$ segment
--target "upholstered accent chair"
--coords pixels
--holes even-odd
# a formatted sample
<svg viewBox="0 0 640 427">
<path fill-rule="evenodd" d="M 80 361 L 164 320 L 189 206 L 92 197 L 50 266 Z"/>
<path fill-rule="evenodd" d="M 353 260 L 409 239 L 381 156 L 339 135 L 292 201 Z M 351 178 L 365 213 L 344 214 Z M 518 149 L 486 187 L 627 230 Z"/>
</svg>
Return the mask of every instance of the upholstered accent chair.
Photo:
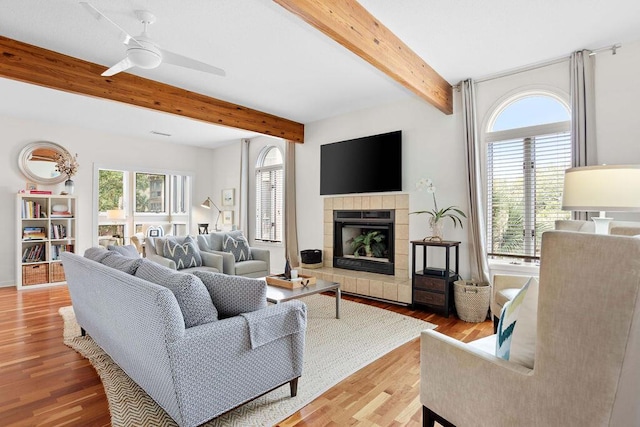
<svg viewBox="0 0 640 427">
<path fill-rule="evenodd" d="M 222 272 L 223 264 L 223 260 L 222 256 L 212 253 L 205 253 L 199 250 L 196 240 L 193 236 L 165 236 L 167 237 L 146 237 L 145 246 L 146 258 L 171 269 L 178 270 L 189 273 L 195 271 L 199 271 Z M 200 258 L 200 265 L 193 265 L 189 262 L 185 263 L 180 263 L 179 258 L 179 254 L 173 253 L 166 253 L 165 246 L 167 239 L 182 246 L 189 237 L 193 240 L 193 245 L 188 249 L 197 252 L 195 256 Z"/>
<path fill-rule="evenodd" d="M 136 233 L 130 237 L 130 242 L 135 246 L 137 251 L 141 254 L 144 254 L 144 245 L 145 237 L 144 233 L 138 232 L 140 233 Z"/>
<path fill-rule="evenodd" d="M 223 267 L 222 271 L 224 274 L 242 276 L 255 278 L 264 277 L 270 274 L 270 252 L 265 249 L 253 247 L 249 247 L 251 255 L 251 259 L 244 259 L 240 260 L 231 252 L 225 250 L 225 239 L 231 238 L 238 238 L 242 236 L 242 231 L 234 231 L 230 232 L 214 232 L 197 236 L 199 247 L 202 253 L 210 253 L 222 256 L 223 260 Z"/>
<path fill-rule="evenodd" d="M 640 238 L 633 237 L 561 231 L 551 231 L 543 233 L 540 274 L 534 323 L 538 331 L 533 335 L 534 367 L 529 368 L 480 349 L 475 343 L 463 343 L 434 331 L 423 331 L 421 335 L 421 399 L 425 426 L 434 426 L 434 420 L 446 425 L 465 426 L 636 426 L 640 425 Z M 494 336 L 479 340 L 492 340 Z M 514 333 L 519 329 L 516 322 Z"/>
</svg>

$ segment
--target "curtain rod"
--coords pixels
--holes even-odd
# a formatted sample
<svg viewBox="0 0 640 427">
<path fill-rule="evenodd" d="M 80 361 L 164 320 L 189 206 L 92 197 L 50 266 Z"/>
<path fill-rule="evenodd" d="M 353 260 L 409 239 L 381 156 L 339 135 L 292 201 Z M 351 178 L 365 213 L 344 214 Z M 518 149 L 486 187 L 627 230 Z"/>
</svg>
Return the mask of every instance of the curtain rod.
<svg viewBox="0 0 640 427">
<path fill-rule="evenodd" d="M 570 55 L 546 61 L 532 64 L 518 68 L 495 74 L 482 77 L 474 80 L 475 83 L 480 83 L 489 81 L 504 77 L 513 75 L 557 64 L 570 60 Z M 614 56 L 622 46 L 619 42 L 613 45 L 591 50 L 589 55 L 592 56 L 598 53 L 611 50 Z M 460 87 L 460 82 L 453 87 L 458 91 Z"/>
</svg>

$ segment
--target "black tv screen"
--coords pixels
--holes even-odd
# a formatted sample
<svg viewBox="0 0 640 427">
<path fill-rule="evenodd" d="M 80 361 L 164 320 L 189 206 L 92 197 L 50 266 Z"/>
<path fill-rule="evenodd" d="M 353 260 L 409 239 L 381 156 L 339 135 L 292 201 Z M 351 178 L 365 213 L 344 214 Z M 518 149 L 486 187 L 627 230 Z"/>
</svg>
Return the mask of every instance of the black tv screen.
<svg viewBox="0 0 640 427">
<path fill-rule="evenodd" d="M 394 132 L 321 145 L 320 195 L 326 195 L 398 191 L 402 191 L 402 135 L 400 130 Z"/>
</svg>

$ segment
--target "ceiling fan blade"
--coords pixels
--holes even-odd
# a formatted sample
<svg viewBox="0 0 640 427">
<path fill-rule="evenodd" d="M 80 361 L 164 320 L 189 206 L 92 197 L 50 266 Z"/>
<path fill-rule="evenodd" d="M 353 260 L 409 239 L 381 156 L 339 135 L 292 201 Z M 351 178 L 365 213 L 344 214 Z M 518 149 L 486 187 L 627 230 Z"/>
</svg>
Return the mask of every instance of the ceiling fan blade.
<svg viewBox="0 0 640 427">
<path fill-rule="evenodd" d="M 208 73 L 218 75 L 223 77 L 226 75 L 225 71 L 217 67 L 192 59 L 175 53 L 160 49 L 163 57 L 163 62 Z"/>
<path fill-rule="evenodd" d="M 79 2 L 96 20 L 101 21 L 103 20 L 109 23 L 118 30 L 118 36 L 122 39 L 124 44 L 129 45 L 130 42 L 132 42 L 142 47 L 142 46 L 135 38 L 130 35 L 123 29 L 117 24 L 101 12 L 88 2 Z"/>
<path fill-rule="evenodd" d="M 126 70 L 134 66 L 134 65 L 128 57 L 127 57 L 110 68 L 100 75 L 106 77 L 114 75 L 118 73 Z"/>
</svg>

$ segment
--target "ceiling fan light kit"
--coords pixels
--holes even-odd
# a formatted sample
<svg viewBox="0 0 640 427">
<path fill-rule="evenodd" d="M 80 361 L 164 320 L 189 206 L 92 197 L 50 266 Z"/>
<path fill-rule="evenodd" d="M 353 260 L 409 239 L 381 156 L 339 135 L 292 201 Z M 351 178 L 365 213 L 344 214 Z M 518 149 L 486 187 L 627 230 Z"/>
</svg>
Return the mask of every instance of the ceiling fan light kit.
<svg viewBox="0 0 640 427">
<path fill-rule="evenodd" d="M 143 69 L 154 69 L 164 62 L 183 67 L 220 76 L 225 76 L 226 74 L 224 70 L 202 62 L 171 52 L 163 50 L 156 44 L 152 40 L 148 35 L 147 30 L 148 25 L 152 24 L 156 21 L 156 17 L 151 12 L 144 10 L 136 10 L 135 15 L 144 27 L 143 32 L 139 36 L 135 37 L 131 36 L 127 32 L 88 2 L 79 2 L 93 17 L 99 21 L 104 21 L 115 27 L 124 39 L 124 43 L 127 47 L 125 58 L 105 71 L 101 76 L 111 76 L 131 68 L 136 67 Z"/>
</svg>

